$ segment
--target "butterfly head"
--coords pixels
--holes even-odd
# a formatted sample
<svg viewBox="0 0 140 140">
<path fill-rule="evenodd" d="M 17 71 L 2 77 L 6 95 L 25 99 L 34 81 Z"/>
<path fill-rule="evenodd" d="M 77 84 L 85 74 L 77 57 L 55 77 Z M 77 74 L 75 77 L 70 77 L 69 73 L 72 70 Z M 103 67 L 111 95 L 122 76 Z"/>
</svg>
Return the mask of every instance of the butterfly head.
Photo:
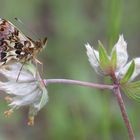
<svg viewBox="0 0 140 140">
<path fill-rule="evenodd" d="M 41 39 L 39 40 L 34 42 L 35 46 L 35 52 L 36 54 L 42 50 L 44 47 L 45 49 L 45 47 L 47 44 L 47 37 L 43 38 L 45 39 Z"/>
<path fill-rule="evenodd" d="M 40 40 L 35 42 L 36 45 L 38 49 L 40 49 L 45 48 L 45 47 L 47 44 L 47 37 L 43 38 L 45 39 L 40 39 Z"/>
</svg>

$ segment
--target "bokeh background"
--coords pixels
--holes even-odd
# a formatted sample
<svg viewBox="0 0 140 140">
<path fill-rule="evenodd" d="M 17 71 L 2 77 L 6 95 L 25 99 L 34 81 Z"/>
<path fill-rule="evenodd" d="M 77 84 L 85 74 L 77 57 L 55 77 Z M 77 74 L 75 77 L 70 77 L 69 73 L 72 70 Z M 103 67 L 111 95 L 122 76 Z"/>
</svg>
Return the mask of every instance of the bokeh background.
<svg viewBox="0 0 140 140">
<path fill-rule="evenodd" d="M 45 50 L 39 55 L 39 59 L 44 63 L 44 78 L 66 78 L 94 82 L 103 83 L 104 80 L 99 76 L 95 74 L 88 61 L 84 44 L 88 42 L 96 48 L 97 48 L 97 41 L 101 40 L 109 52 L 118 38 L 119 34 L 123 33 L 124 37 L 128 44 L 128 51 L 130 55 L 130 58 L 139 56 L 140 51 L 139 47 L 140 41 L 140 1 L 138 0 L 71 0 L 69 1 L 63 0 L 0 0 L 0 16 L 9 20 L 17 26 L 27 35 L 36 40 L 35 34 L 30 31 L 31 30 L 36 33 L 39 38 L 48 37 L 48 44 Z M 36 118 L 34 127 L 30 127 L 26 125 L 27 117 L 27 109 L 25 108 L 17 111 L 9 118 L 4 117 L 3 112 L 7 109 L 7 105 L 1 97 L 0 104 L 0 140 L 128 140 L 128 134 L 123 122 L 119 108 L 115 98 L 111 92 L 98 90 L 92 88 L 58 84 L 53 84 L 48 86 L 49 100 L 48 104 L 40 111 Z M 140 103 L 131 100 L 125 96 L 123 96 L 129 117 L 133 127 L 137 140 L 140 136 Z M 24 26 L 13 19 L 17 17 L 22 20 L 25 26 Z"/>
</svg>

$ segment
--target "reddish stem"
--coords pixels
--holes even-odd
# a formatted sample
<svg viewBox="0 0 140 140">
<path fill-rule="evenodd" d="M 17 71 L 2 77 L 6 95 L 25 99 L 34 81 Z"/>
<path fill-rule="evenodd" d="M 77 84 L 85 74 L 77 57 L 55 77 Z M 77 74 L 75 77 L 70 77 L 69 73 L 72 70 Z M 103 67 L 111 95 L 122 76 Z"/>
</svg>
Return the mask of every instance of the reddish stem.
<svg viewBox="0 0 140 140">
<path fill-rule="evenodd" d="M 112 90 L 114 87 L 114 85 L 110 85 L 98 84 L 89 82 L 85 82 L 76 80 L 64 79 L 44 79 L 44 82 L 46 85 L 54 83 L 60 83 L 67 84 L 78 85 L 83 86 L 94 87 L 100 89 L 108 89 Z"/>
<path fill-rule="evenodd" d="M 119 86 L 120 86 L 117 80 L 116 79 L 115 75 L 113 75 L 112 78 L 114 82 L 114 85 L 109 85 L 97 84 L 88 82 L 84 82 L 76 80 L 64 79 L 45 79 L 44 82 L 46 85 L 54 83 L 57 83 L 70 84 L 84 86 L 93 87 L 101 89 L 108 89 L 113 90 L 117 98 L 118 104 L 119 104 L 122 115 L 126 128 L 127 128 L 130 139 L 131 140 L 135 140 L 134 132 L 133 131 L 130 121 L 129 121 L 125 106 L 120 92 Z"/>
<path fill-rule="evenodd" d="M 130 140 L 135 140 L 135 138 L 133 130 L 130 122 L 127 114 L 125 106 L 123 101 L 119 87 L 118 85 L 118 87 L 114 88 L 114 92 L 117 98 L 118 104 L 119 104 L 123 119 L 125 123 L 126 128 L 127 128 Z"/>
</svg>

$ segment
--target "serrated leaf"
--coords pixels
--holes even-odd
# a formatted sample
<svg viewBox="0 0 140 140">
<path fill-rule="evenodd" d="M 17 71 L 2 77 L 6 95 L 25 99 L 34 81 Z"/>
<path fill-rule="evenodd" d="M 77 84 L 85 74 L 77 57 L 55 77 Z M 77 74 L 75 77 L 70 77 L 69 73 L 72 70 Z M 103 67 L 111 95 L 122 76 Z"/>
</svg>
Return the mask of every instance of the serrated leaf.
<svg viewBox="0 0 140 140">
<path fill-rule="evenodd" d="M 108 68 L 109 65 L 110 67 L 110 61 L 108 57 L 107 53 L 103 45 L 100 41 L 98 41 L 99 45 L 99 58 L 101 67 L 104 71 L 104 69 Z"/>
<path fill-rule="evenodd" d="M 135 67 L 135 65 L 134 60 L 133 60 L 126 73 L 123 77 L 120 82 L 122 84 L 127 83 L 130 79 L 134 71 Z"/>
<path fill-rule="evenodd" d="M 114 49 L 114 50 L 111 57 L 111 65 L 114 70 L 116 69 L 117 65 L 117 56 L 116 49 Z"/>
</svg>

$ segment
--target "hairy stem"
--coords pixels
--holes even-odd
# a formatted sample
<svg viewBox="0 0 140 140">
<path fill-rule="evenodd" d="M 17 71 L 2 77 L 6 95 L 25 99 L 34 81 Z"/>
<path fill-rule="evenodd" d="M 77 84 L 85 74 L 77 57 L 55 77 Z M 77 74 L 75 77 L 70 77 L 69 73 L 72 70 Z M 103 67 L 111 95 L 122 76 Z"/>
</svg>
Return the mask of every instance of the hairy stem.
<svg viewBox="0 0 140 140">
<path fill-rule="evenodd" d="M 94 87 L 100 89 L 109 89 L 111 90 L 115 87 L 113 85 L 109 85 L 99 84 L 88 82 L 84 82 L 76 80 L 64 79 L 44 79 L 44 82 L 46 85 L 54 83 L 70 84 L 75 85 L 85 86 L 90 87 Z"/>
<path fill-rule="evenodd" d="M 135 138 L 133 130 L 130 122 L 127 114 L 125 106 L 123 101 L 119 87 L 119 86 L 115 88 L 114 87 L 114 92 L 117 98 L 118 103 L 120 107 L 121 112 L 126 128 L 127 128 L 130 140 L 135 140 Z"/>
</svg>

